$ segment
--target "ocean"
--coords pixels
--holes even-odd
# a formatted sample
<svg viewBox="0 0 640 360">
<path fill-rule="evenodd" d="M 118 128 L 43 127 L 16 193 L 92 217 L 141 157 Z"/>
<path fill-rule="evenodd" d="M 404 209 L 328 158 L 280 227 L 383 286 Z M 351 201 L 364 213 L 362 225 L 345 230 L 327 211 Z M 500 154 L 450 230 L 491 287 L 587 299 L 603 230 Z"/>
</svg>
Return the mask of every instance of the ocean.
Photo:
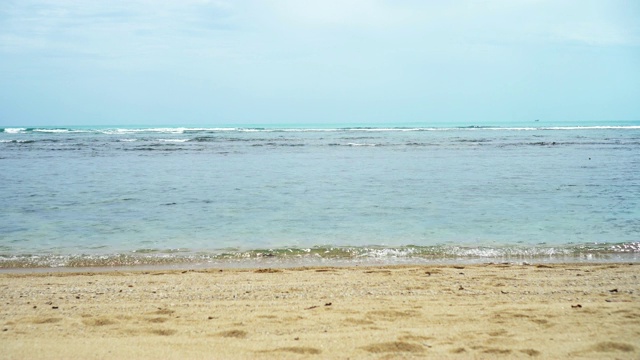
<svg viewBox="0 0 640 360">
<path fill-rule="evenodd" d="M 73 267 L 157 265 L 196 266 L 262 266 L 284 264 L 381 264 L 463 262 L 525 262 L 640 261 L 640 122 L 552 123 L 534 122 L 493 126 L 426 124 L 355 126 L 174 126 L 0 127 L 0 268 Z"/>
</svg>

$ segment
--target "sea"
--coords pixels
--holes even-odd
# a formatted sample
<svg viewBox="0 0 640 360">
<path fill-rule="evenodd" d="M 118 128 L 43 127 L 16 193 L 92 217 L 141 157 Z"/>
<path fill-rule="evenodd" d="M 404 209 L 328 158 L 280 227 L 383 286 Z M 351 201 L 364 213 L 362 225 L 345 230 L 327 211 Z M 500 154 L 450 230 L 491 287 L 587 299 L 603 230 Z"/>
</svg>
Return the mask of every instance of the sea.
<svg viewBox="0 0 640 360">
<path fill-rule="evenodd" d="M 640 262 L 640 121 L 558 122 L 530 121 L 489 126 L 470 123 L 404 124 L 193 126 L 80 126 L 40 127 L 0 126 L 0 269 L 163 266 L 178 267 L 398 264 L 582 262 Z"/>
</svg>

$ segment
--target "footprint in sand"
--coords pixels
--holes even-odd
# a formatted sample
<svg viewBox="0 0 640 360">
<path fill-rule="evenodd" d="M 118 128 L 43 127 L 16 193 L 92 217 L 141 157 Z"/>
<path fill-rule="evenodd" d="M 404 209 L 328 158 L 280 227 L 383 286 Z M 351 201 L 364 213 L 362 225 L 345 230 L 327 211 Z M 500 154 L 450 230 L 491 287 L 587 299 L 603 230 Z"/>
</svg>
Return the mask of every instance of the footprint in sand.
<svg viewBox="0 0 640 360">
<path fill-rule="evenodd" d="M 88 318 L 82 320 L 83 324 L 89 326 L 105 326 L 115 324 L 116 322 L 110 319 L 106 318 Z"/>
<path fill-rule="evenodd" d="M 625 352 L 631 352 L 635 351 L 635 347 L 629 344 L 624 343 L 612 342 L 601 342 L 589 348 L 591 351 L 600 352 L 618 352 L 616 351 Z"/>
<path fill-rule="evenodd" d="M 163 323 L 169 320 L 168 318 L 159 317 L 156 317 L 152 318 L 144 318 L 145 321 L 152 323 Z"/>
<path fill-rule="evenodd" d="M 401 352 L 418 353 L 422 352 L 425 350 L 423 346 L 406 342 L 398 341 L 393 342 L 388 342 L 371 344 L 361 348 L 364 350 L 371 353 L 397 353 Z"/>
<path fill-rule="evenodd" d="M 504 355 L 509 354 L 513 351 L 509 349 L 492 348 L 488 348 L 484 350 L 481 352 L 488 354 L 502 354 Z"/>
<path fill-rule="evenodd" d="M 247 336 L 247 332 L 243 330 L 228 330 L 230 331 L 225 331 L 217 333 L 218 336 L 229 338 L 246 338 Z"/>
<path fill-rule="evenodd" d="M 149 333 L 162 336 L 168 336 L 173 335 L 178 332 L 177 331 L 172 329 L 152 329 L 148 330 Z"/>
<path fill-rule="evenodd" d="M 35 324 L 47 324 L 56 323 L 62 321 L 62 318 L 56 318 L 51 317 L 47 318 L 39 318 L 32 320 L 32 323 Z"/>
<path fill-rule="evenodd" d="M 538 356 L 542 353 L 541 352 L 534 349 L 521 349 L 520 352 L 530 356 Z"/>
<path fill-rule="evenodd" d="M 398 340 L 401 341 L 411 341 L 422 342 L 431 340 L 435 339 L 433 337 L 417 335 L 407 334 L 409 335 L 404 335 L 399 337 Z"/>
<path fill-rule="evenodd" d="M 285 347 L 281 348 L 278 348 L 270 351 L 273 352 L 289 352 L 304 355 L 316 355 L 321 353 L 322 351 L 318 349 L 310 347 Z"/>
<path fill-rule="evenodd" d="M 374 322 L 370 320 L 363 319 L 347 318 L 346 320 L 345 318 L 345 323 L 352 325 L 370 325 L 374 324 Z"/>
<path fill-rule="evenodd" d="M 371 318 L 375 320 L 379 320 L 394 321 L 405 318 L 414 317 L 418 316 L 419 312 L 411 310 L 406 311 L 386 310 L 380 310 L 378 311 L 371 311 L 367 313 L 367 318 Z"/>
<path fill-rule="evenodd" d="M 584 350 L 570 353 L 571 356 L 580 356 L 584 354 L 591 353 L 607 353 L 612 354 L 621 352 L 624 353 L 631 353 L 636 351 L 636 348 L 632 345 L 626 343 L 618 342 L 607 341 L 605 342 L 600 342 L 587 348 Z"/>
<path fill-rule="evenodd" d="M 171 315 L 176 312 L 174 310 L 170 310 L 165 308 L 159 308 L 158 310 L 151 312 L 148 314 L 165 315 Z"/>
</svg>

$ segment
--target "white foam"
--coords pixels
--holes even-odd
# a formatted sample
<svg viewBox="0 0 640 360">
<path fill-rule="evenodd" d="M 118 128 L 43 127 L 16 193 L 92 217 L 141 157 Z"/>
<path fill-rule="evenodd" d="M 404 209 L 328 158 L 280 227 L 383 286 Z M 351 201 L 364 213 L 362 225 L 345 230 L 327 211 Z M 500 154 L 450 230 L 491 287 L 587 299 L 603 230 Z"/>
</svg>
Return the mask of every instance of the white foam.
<svg viewBox="0 0 640 360">
<path fill-rule="evenodd" d="M 4 131 L 6 133 L 13 133 L 11 134 L 21 133 L 27 130 L 25 129 L 27 128 L 5 128 Z"/>
<path fill-rule="evenodd" d="M 83 133 L 92 132 L 110 135 L 119 135 L 149 133 L 179 134 L 205 132 L 240 132 L 253 133 L 264 132 L 268 133 L 275 132 L 362 132 L 413 132 L 436 131 L 436 132 L 447 131 L 523 131 L 568 130 L 636 130 L 640 129 L 640 125 L 600 125 L 596 126 L 551 126 L 529 127 L 504 127 L 494 126 L 484 127 L 480 126 L 460 127 L 400 127 L 396 128 L 392 127 L 356 127 L 334 128 L 247 128 L 225 127 L 185 127 L 129 128 L 85 129 L 67 128 L 36 128 L 32 130 L 25 128 L 5 128 L 4 132 L 8 134 L 28 133 L 30 131 L 38 133 Z"/>
<path fill-rule="evenodd" d="M 234 128 L 196 128 L 180 127 L 178 128 L 118 128 L 99 130 L 99 132 L 110 135 L 125 134 L 152 133 L 182 134 L 189 132 L 203 132 L 226 131 L 236 131 L 240 129 Z"/>
<path fill-rule="evenodd" d="M 0 143 L 30 143 L 34 141 L 32 140 L 19 139 L 15 140 L 0 140 Z"/>
<path fill-rule="evenodd" d="M 505 128 L 496 127 L 492 128 L 469 128 L 464 130 L 492 130 L 513 131 L 531 131 L 540 130 L 544 128 L 528 127 L 509 127 Z"/>
<path fill-rule="evenodd" d="M 350 128 L 344 130 L 351 131 L 374 132 L 405 132 L 420 131 L 439 130 L 436 128 Z"/>
<path fill-rule="evenodd" d="M 463 128 L 457 130 L 491 130 L 514 131 L 525 131 L 548 130 L 613 130 L 627 130 L 640 129 L 640 126 L 552 126 L 550 127 L 500 127 L 478 128 Z"/>
<path fill-rule="evenodd" d="M 346 145 L 351 146 L 355 146 L 353 147 L 362 146 L 369 146 L 374 147 L 372 146 L 377 146 L 377 144 L 358 143 L 349 143 Z"/>
<path fill-rule="evenodd" d="M 83 133 L 92 132 L 92 130 L 69 129 L 46 129 L 43 128 L 39 129 L 35 129 L 31 130 L 34 132 L 47 133 Z"/>
<path fill-rule="evenodd" d="M 166 142 L 181 143 L 189 141 L 189 139 L 158 139 L 158 141 L 162 142 Z"/>
<path fill-rule="evenodd" d="M 187 128 L 152 128 L 130 129 L 118 128 L 116 129 L 109 129 L 104 131 L 105 133 L 112 134 L 131 134 L 149 132 L 159 133 L 163 133 L 182 134 Z"/>
<path fill-rule="evenodd" d="M 547 127 L 541 128 L 539 129 L 546 130 L 574 130 L 605 129 L 640 129 L 640 126 L 560 126 L 558 127 Z"/>
<path fill-rule="evenodd" d="M 207 131 L 211 132 L 218 131 L 237 131 L 240 129 L 236 128 L 196 128 L 194 129 L 189 129 L 189 131 Z"/>
<path fill-rule="evenodd" d="M 367 250 L 365 253 L 358 255 L 358 257 L 371 257 L 376 258 L 397 257 L 405 257 L 410 256 L 416 253 L 416 249 L 410 248 L 384 248 L 378 249 L 372 248 Z"/>
</svg>

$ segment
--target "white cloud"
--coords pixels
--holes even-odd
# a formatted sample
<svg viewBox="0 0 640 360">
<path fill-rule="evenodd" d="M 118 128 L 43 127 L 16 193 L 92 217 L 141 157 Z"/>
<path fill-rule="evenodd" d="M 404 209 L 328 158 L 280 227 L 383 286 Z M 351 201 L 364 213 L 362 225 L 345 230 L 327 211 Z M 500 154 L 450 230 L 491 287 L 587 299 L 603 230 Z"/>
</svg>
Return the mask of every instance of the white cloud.
<svg viewBox="0 0 640 360">
<path fill-rule="evenodd" d="M 165 52 L 171 56 L 198 54 L 213 57 L 256 57 L 256 53 L 272 56 L 312 52 L 314 47 L 330 52 L 350 51 L 354 48 L 376 52 L 390 50 L 420 54 L 425 47 L 437 47 L 444 51 L 451 45 L 525 46 L 529 44 L 562 43 L 580 43 L 593 46 L 638 44 L 640 31 L 637 24 L 640 8 L 624 1 L 532 0 L 525 1 L 497 0 L 486 1 L 346 0 L 301 1 L 297 0 L 230 1 L 216 0 L 121 0 L 103 1 L 81 0 L 6 0 L 0 4 L 0 51 L 7 53 L 45 51 L 72 56 L 89 53 L 107 58 L 133 56 L 158 56 Z"/>
<path fill-rule="evenodd" d="M 213 59 L 229 59 L 237 57 L 242 44 L 236 41 L 233 28 L 242 25 L 234 23 L 234 8 L 230 3 L 223 1 L 191 0 L 171 0 L 161 1 L 143 0 L 117 1 L 34 0 L 22 0 L 11 2 L 0 2 L 0 54 L 11 55 L 13 59 L 22 56 L 24 62 L 46 69 L 52 66 L 58 69 L 67 68 L 116 69 L 128 71 L 150 71 L 173 68 L 180 64 L 187 66 Z M 19 66 L 24 71 L 29 71 L 29 67 Z"/>
<path fill-rule="evenodd" d="M 638 45 L 638 38 L 628 31 L 615 24 L 607 23 L 569 23 L 560 25 L 552 30 L 550 35 L 552 39 L 561 42 L 578 43 L 593 46 Z"/>
<path fill-rule="evenodd" d="M 315 1 L 275 0 L 268 2 L 268 6 L 278 19 L 298 26 L 309 27 L 331 27 L 335 26 L 375 28 L 392 26 L 412 21 L 412 12 L 410 7 L 403 6 L 398 3 L 376 0 L 355 0 L 345 1 L 337 0 Z"/>
</svg>

